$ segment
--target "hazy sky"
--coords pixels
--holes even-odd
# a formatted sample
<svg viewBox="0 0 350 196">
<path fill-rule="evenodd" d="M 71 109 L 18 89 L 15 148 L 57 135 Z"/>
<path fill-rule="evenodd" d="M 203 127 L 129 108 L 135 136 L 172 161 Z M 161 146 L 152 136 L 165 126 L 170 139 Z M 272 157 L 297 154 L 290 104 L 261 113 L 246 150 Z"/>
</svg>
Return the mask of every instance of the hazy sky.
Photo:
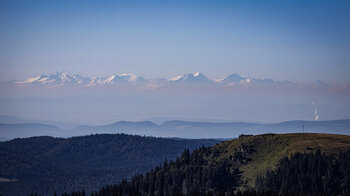
<svg viewBox="0 0 350 196">
<path fill-rule="evenodd" d="M 21 79 L 40 74 L 48 74 L 64 70 L 88 76 L 106 76 L 112 73 L 132 73 L 148 77 L 171 77 L 184 73 L 200 71 L 212 78 L 225 76 L 233 72 L 252 77 L 268 77 L 278 80 L 285 79 L 302 82 L 311 82 L 319 79 L 329 82 L 349 82 L 350 68 L 350 1 L 345 0 L 313 1 L 296 0 L 290 1 L 179 1 L 135 1 L 131 0 L 123 1 L 57 1 L 43 0 L 31 1 L 1 0 L 0 5 L 0 80 Z"/>
</svg>

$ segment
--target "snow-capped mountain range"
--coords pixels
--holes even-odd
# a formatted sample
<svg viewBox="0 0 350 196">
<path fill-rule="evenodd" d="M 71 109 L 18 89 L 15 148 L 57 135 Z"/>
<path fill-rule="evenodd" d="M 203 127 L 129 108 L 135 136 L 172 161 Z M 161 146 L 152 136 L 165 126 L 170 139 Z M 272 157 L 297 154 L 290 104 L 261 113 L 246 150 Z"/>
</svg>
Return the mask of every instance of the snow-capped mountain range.
<svg viewBox="0 0 350 196">
<path fill-rule="evenodd" d="M 52 86 L 75 85 L 90 87 L 96 86 L 119 85 L 134 85 L 158 87 L 164 86 L 183 85 L 208 85 L 226 87 L 262 87 L 266 86 L 281 87 L 305 87 L 306 84 L 302 84 L 285 80 L 286 81 L 277 81 L 270 79 L 263 78 L 259 79 L 241 76 L 235 73 L 231 74 L 224 78 L 218 79 L 210 79 L 200 72 L 181 75 L 169 79 L 163 78 L 155 78 L 147 79 L 143 77 L 132 74 L 114 74 L 108 77 L 85 77 L 80 75 L 67 72 L 59 72 L 49 75 L 42 75 L 29 78 L 23 81 L 11 81 L 10 83 L 17 86 L 39 85 L 42 86 Z M 317 82 L 307 85 L 315 88 L 334 87 L 344 87 L 348 88 L 349 84 L 344 85 L 336 84 L 329 84 L 318 80 Z"/>
</svg>

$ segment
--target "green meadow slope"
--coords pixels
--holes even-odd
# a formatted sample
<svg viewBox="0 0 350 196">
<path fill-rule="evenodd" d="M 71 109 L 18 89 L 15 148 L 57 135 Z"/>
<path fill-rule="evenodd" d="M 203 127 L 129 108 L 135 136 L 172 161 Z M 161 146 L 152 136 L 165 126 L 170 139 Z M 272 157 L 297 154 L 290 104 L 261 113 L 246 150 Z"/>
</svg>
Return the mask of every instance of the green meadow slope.
<svg viewBox="0 0 350 196">
<path fill-rule="evenodd" d="M 215 152 L 215 156 L 212 154 L 206 157 L 208 159 L 213 159 L 209 161 L 220 162 L 226 160 L 237 160 L 237 156 L 240 161 L 240 169 L 242 172 L 242 179 L 243 183 L 241 189 L 252 187 L 255 185 L 255 180 L 258 175 L 263 174 L 269 169 L 274 169 L 279 160 L 284 157 L 289 157 L 294 153 L 298 152 L 305 153 L 309 153 L 314 152 L 318 149 L 328 154 L 334 154 L 342 150 L 344 150 L 350 147 L 350 136 L 346 135 L 325 134 L 313 133 L 293 133 L 289 134 L 267 134 L 252 136 L 242 136 L 238 139 L 223 142 L 212 147 L 212 152 Z"/>
</svg>

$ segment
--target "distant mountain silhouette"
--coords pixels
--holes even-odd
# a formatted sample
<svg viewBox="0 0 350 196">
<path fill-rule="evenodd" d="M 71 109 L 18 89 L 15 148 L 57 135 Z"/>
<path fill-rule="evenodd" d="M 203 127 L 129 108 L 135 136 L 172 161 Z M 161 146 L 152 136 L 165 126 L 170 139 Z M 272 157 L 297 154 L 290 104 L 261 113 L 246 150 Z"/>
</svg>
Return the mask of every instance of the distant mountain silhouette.
<svg viewBox="0 0 350 196">
<path fill-rule="evenodd" d="M 0 137 L 5 138 L 29 137 L 36 136 L 56 136 L 54 137 L 66 135 L 65 134 L 62 129 L 61 129 L 56 126 L 44 124 L 34 123 L 30 123 L 10 124 L 6 124 L 0 123 Z"/>
<path fill-rule="evenodd" d="M 350 119 L 345 119 L 343 120 L 317 121 L 289 121 L 278 123 L 269 124 L 257 123 L 235 122 L 197 122 L 174 120 L 165 122 L 159 125 L 149 121 L 141 121 L 137 122 L 125 121 L 120 121 L 115 123 L 104 125 L 97 125 L 93 126 L 89 125 L 82 125 L 78 126 L 73 129 L 63 129 L 53 125 L 37 123 L 4 123 L 0 124 L 0 137 L 9 139 L 18 137 L 43 136 L 68 137 L 100 133 L 123 133 L 127 134 L 166 137 L 195 138 L 235 138 L 242 134 L 260 134 L 268 132 L 281 133 L 302 132 L 304 127 L 304 131 L 310 133 L 314 132 L 325 133 L 343 134 L 350 135 Z"/>
</svg>

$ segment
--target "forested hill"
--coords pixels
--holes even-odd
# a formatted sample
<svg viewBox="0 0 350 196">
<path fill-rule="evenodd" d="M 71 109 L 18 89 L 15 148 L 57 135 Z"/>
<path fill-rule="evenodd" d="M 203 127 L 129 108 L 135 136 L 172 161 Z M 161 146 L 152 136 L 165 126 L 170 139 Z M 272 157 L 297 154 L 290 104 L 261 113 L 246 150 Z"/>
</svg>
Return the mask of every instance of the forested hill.
<svg viewBox="0 0 350 196">
<path fill-rule="evenodd" d="M 103 187 L 93 195 L 99 196 L 122 195 L 220 195 L 224 194 L 233 195 L 247 195 L 340 195 L 346 195 L 350 193 L 350 136 L 323 134 L 267 134 L 254 136 L 242 136 L 238 139 L 221 143 L 211 147 L 202 147 L 191 152 L 187 149 L 174 161 L 165 161 L 161 167 L 157 167 L 148 173 L 134 176 L 131 181 L 123 181 L 113 186 Z"/>
<path fill-rule="evenodd" d="M 213 145 L 220 141 L 214 140 L 198 140 L 145 137 L 120 134 L 103 134 L 69 138 L 67 139 L 48 137 L 36 137 L 21 139 L 16 139 L 6 142 L 0 142 L 0 195 L 28 195 L 32 193 L 40 193 L 46 195 L 53 195 L 55 192 L 59 194 L 63 191 L 82 190 L 95 190 L 104 185 L 116 183 L 124 178 L 128 178 L 137 173 L 145 172 L 161 164 L 166 159 L 171 160 L 180 155 L 186 148 L 192 150 L 199 147 Z"/>
</svg>

